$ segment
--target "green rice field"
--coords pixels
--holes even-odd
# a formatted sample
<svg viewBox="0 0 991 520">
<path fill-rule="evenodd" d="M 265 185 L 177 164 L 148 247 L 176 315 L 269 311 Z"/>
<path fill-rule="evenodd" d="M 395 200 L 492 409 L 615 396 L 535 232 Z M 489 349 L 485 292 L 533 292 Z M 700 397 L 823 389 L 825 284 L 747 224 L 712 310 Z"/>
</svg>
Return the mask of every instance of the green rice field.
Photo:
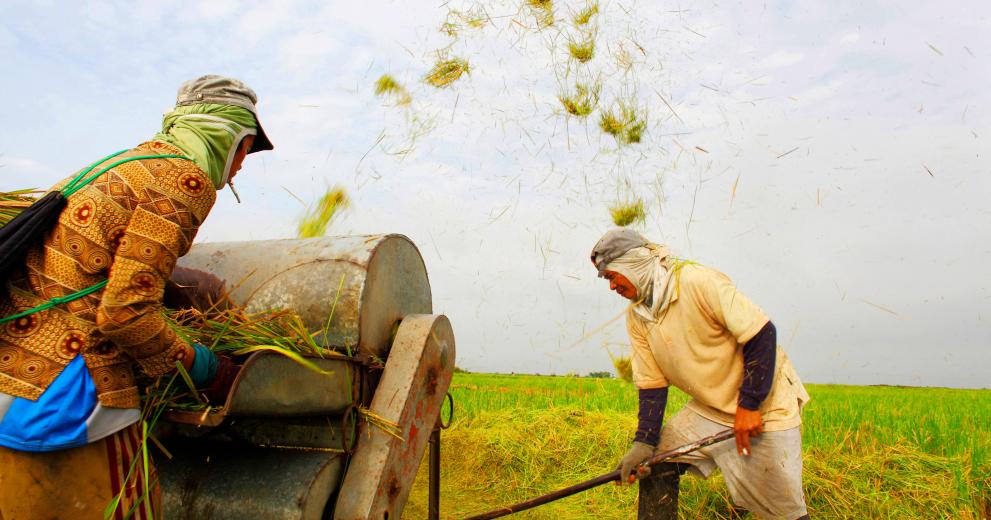
<svg viewBox="0 0 991 520">
<path fill-rule="evenodd" d="M 812 399 L 803 412 L 804 478 L 806 497 L 812 518 L 848 519 L 859 518 L 909 519 L 922 518 L 988 519 L 991 515 L 991 390 L 823 385 L 806 385 Z M 456 412 L 451 427 L 442 433 L 441 518 L 460 518 L 531 498 L 612 470 L 629 445 L 636 426 L 636 391 L 632 385 L 619 379 L 457 373 L 451 387 Z M 513 516 L 509 518 L 586 519 L 627 519 L 636 517 L 636 487 L 608 485 Z M 734 509 L 719 472 L 707 481 L 686 475 L 681 482 L 680 516 L 684 518 L 724 519 L 752 517 Z M 427 517 L 427 464 L 425 458 L 404 514 L 409 520 Z M 669 398 L 668 416 L 680 409 L 688 398 L 676 389 Z"/>
</svg>

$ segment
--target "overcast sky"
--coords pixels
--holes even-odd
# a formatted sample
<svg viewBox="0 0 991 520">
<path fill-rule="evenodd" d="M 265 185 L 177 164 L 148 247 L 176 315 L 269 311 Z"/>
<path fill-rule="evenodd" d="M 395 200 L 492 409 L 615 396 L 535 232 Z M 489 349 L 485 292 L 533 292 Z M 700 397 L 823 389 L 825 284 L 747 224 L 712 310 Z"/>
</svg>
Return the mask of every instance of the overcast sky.
<svg viewBox="0 0 991 520">
<path fill-rule="evenodd" d="M 541 29 L 521 2 L 401 1 L 366 2 L 121 2 L 5 2 L 0 28 L 0 189 L 46 187 L 94 159 L 151 138 L 182 81 L 209 72 L 240 77 L 259 93 L 262 120 L 277 150 L 249 158 L 237 181 L 243 205 L 224 190 L 197 240 L 254 240 L 291 237 L 303 207 L 289 192 L 309 202 L 334 183 L 347 187 L 355 204 L 330 234 L 403 233 L 418 244 L 430 274 L 436 312 L 450 315 L 458 341 L 458 365 L 476 371 L 563 373 L 611 370 L 610 357 L 628 350 L 622 319 L 589 336 L 623 309 L 623 301 L 596 278 L 587 254 L 610 223 L 608 204 L 634 195 L 644 198 L 649 217 L 640 230 L 681 256 L 718 268 L 773 318 L 785 349 L 806 382 L 991 387 L 991 167 L 986 156 L 991 132 L 991 6 L 986 2 L 812 2 L 600 1 L 594 59 L 582 66 L 567 60 L 567 42 L 577 36 L 569 14 L 585 2 L 555 2 L 555 25 Z M 647 111 L 649 125 L 642 143 L 621 148 L 597 127 L 598 110 L 586 121 L 565 115 L 556 96 L 584 77 L 601 82 L 601 106 L 628 99 Z M 468 59 L 472 72 L 444 91 L 423 84 L 421 77 L 443 52 Z M 485 9 L 486 26 L 450 36 L 438 30 L 451 10 Z M 405 83 L 414 101 L 406 108 L 374 96 L 372 83 L 385 72 Z"/>
</svg>

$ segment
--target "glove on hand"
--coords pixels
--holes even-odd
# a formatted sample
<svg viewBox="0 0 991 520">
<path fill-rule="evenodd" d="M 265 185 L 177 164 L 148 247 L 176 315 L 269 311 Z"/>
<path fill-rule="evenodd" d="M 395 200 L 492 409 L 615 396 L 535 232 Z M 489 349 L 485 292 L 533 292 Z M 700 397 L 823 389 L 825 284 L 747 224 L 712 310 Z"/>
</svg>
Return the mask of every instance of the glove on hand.
<svg viewBox="0 0 991 520">
<path fill-rule="evenodd" d="M 217 358 L 217 367 L 215 375 L 212 381 L 204 391 L 205 395 L 210 403 L 221 404 L 225 403 L 233 383 L 241 368 L 239 365 L 234 365 L 231 359 L 225 355 L 220 355 L 215 357 Z"/>
<path fill-rule="evenodd" d="M 632 446 L 619 463 L 618 468 L 620 471 L 620 482 L 624 484 L 629 482 L 629 477 L 638 465 L 646 461 L 653 455 L 656 448 L 645 443 L 637 442 L 633 442 Z M 636 470 L 636 479 L 644 478 L 650 474 L 650 470 L 649 466 L 645 466 Z"/>
<path fill-rule="evenodd" d="M 225 402 L 231 387 L 241 367 L 234 365 L 228 356 L 215 354 L 203 345 L 195 343 L 191 345 L 195 351 L 195 356 L 189 374 L 196 388 L 203 390 L 209 402 L 216 404 Z"/>
</svg>

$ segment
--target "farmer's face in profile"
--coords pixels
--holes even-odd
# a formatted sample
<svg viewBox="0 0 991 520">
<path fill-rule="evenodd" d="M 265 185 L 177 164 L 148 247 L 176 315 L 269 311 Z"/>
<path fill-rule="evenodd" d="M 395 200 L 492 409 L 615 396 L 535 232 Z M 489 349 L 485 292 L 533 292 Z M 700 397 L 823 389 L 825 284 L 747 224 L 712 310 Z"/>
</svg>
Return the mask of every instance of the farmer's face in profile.
<svg viewBox="0 0 991 520">
<path fill-rule="evenodd" d="M 232 161 L 229 176 L 230 180 L 234 178 L 241 168 L 244 160 L 254 141 L 254 136 L 248 135 L 243 138 Z"/>
<path fill-rule="evenodd" d="M 638 295 L 636 287 L 624 276 L 618 272 L 610 271 L 604 271 L 604 278 L 610 282 L 610 289 L 627 299 L 632 300 L 636 300 Z"/>
</svg>

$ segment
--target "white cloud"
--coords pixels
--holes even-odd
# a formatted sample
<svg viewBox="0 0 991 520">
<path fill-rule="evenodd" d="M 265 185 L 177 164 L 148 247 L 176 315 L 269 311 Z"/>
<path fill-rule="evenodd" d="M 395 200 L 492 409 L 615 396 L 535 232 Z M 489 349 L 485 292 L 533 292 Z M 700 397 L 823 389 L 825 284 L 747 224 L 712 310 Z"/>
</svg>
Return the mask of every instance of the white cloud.
<svg viewBox="0 0 991 520">
<path fill-rule="evenodd" d="M 806 105 L 817 101 L 821 101 L 836 96 L 843 82 L 839 80 L 833 80 L 825 84 L 814 86 L 802 93 L 795 96 L 799 105 Z"/>
<path fill-rule="evenodd" d="M 855 43 L 859 41 L 861 36 L 859 32 L 850 32 L 844 34 L 839 38 L 839 42 L 844 45 L 849 45 Z"/>
<path fill-rule="evenodd" d="M 330 61 L 333 52 L 340 47 L 338 40 L 327 31 L 308 31 L 294 34 L 281 42 L 280 49 L 282 65 L 291 72 L 304 75 L 308 75 L 318 69 L 331 66 Z"/>
<path fill-rule="evenodd" d="M 763 58 L 757 65 L 758 68 L 767 69 L 773 69 L 791 66 L 800 62 L 804 59 L 804 53 L 796 51 L 780 50 Z"/>
<path fill-rule="evenodd" d="M 238 34 L 252 41 L 257 42 L 270 35 L 278 29 L 288 27 L 293 11 L 292 4 L 286 1 L 275 3 L 260 4 L 242 14 L 237 23 Z"/>
<path fill-rule="evenodd" d="M 222 18 L 233 13 L 238 9 L 240 4 L 235 0 L 212 0 L 195 3 L 198 14 L 205 18 Z"/>
</svg>

